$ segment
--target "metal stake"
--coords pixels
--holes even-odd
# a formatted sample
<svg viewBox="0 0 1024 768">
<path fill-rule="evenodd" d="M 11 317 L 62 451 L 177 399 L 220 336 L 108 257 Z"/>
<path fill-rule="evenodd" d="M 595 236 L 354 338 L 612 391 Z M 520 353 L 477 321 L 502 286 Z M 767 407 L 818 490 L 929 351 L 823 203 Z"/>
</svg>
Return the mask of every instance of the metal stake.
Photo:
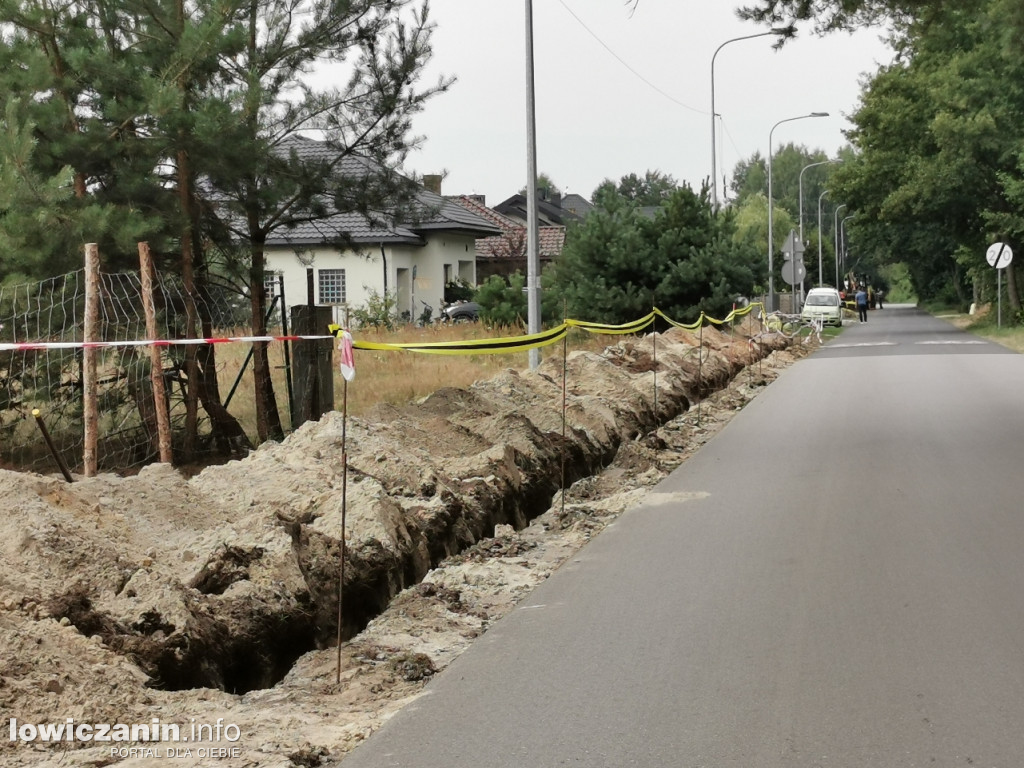
<svg viewBox="0 0 1024 768">
<path fill-rule="evenodd" d="M 74 480 L 65 463 L 57 451 L 46 426 L 43 420 L 39 409 L 33 409 L 32 414 L 54 459 L 67 482 L 71 484 Z"/>
</svg>

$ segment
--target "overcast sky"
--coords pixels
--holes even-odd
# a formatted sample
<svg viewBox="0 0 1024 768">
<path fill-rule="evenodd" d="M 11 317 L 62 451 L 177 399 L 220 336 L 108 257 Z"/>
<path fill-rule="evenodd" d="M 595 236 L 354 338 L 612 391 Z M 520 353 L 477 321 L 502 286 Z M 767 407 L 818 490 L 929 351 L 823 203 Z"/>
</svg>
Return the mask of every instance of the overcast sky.
<svg viewBox="0 0 1024 768">
<path fill-rule="evenodd" d="M 564 191 L 589 197 L 601 180 L 656 169 L 696 188 L 711 172 L 711 60 L 717 46 L 732 38 L 765 30 L 735 18 L 736 0 L 643 0 L 633 13 L 623 0 L 533 0 L 538 167 Z M 431 15 L 437 26 L 433 39 L 434 56 L 425 78 L 430 83 L 441 72 L 458 78 L 448 93 L 435 97 L 414 123 L 414 132 L 425 137 L 423 148 L 410 155 L 405 167 L 420 174 L 446 172 L 443 194 L 485 194 L 488 205 L 496 205 L 526 185 L 525 0 L 430 0 Z M 723 174 L 756 151 L 767 154 L 770 130 L 778 121 L 816 111 L 830 112 L 831 117 L 793 121 L 776 127 L 772 138 L 775 149 L 789 141 L 832 154 L 845 143 L 846 118 L 856 107 L 864 75 L 893 58 L 878 29 L 819 38 L 805 29 L 780 51 L 773 50 L 771 36 L 730 43 L 719 52 L 714 66 L 715 108 L 722 118 L 717 136 L 719 191 Z"/>
</svg>

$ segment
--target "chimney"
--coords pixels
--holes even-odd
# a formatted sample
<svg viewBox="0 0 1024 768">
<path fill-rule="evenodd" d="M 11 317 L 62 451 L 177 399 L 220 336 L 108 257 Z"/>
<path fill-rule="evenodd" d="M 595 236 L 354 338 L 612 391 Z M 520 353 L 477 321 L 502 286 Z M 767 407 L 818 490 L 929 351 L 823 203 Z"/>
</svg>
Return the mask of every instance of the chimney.
<svg viewBox="0 0 1024 768">
<path fill-rule="evenodd" d="M 438 174 L 425 174 L 423 177 L 423 185 L 427 190 L 441 196 L 442 179 L 442 175 Z"/>
</svg>

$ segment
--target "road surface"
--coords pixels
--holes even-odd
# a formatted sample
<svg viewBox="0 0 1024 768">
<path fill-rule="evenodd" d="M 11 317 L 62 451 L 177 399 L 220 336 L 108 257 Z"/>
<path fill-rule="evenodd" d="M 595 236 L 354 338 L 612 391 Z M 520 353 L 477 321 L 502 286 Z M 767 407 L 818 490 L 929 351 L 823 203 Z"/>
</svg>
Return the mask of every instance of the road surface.
<svg viewBox="0 0 1024 768">
<path fill-rule="evenodd" d="M 658 486 L 643 505 L 624 514 L 426 687 L 426 692 L 344 760 L 345 768 L 542 768 L 550 766 L 690 768 L 1022 766 L 1024 757 L 1024 358 L 912 309 L 887 307 L 848 327 L 834 342 L 791 367 L 698 453 Z"/>
</svg>

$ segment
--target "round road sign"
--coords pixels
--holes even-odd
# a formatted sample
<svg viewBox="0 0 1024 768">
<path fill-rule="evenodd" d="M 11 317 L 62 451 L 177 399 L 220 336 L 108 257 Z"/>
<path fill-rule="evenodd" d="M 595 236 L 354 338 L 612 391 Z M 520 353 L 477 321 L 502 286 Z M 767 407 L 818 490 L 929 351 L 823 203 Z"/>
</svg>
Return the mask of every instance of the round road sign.
<svg viewBox="0 0 1024 768">
<path fill-rule="evenodd" d="M 1012 260 L 1013 253 L 1010 247 L 1004 243 L 995 243 L 988 248 L 986 258 L 989 265 L 998 269 L 1009 266 Z"/>
</svg>

